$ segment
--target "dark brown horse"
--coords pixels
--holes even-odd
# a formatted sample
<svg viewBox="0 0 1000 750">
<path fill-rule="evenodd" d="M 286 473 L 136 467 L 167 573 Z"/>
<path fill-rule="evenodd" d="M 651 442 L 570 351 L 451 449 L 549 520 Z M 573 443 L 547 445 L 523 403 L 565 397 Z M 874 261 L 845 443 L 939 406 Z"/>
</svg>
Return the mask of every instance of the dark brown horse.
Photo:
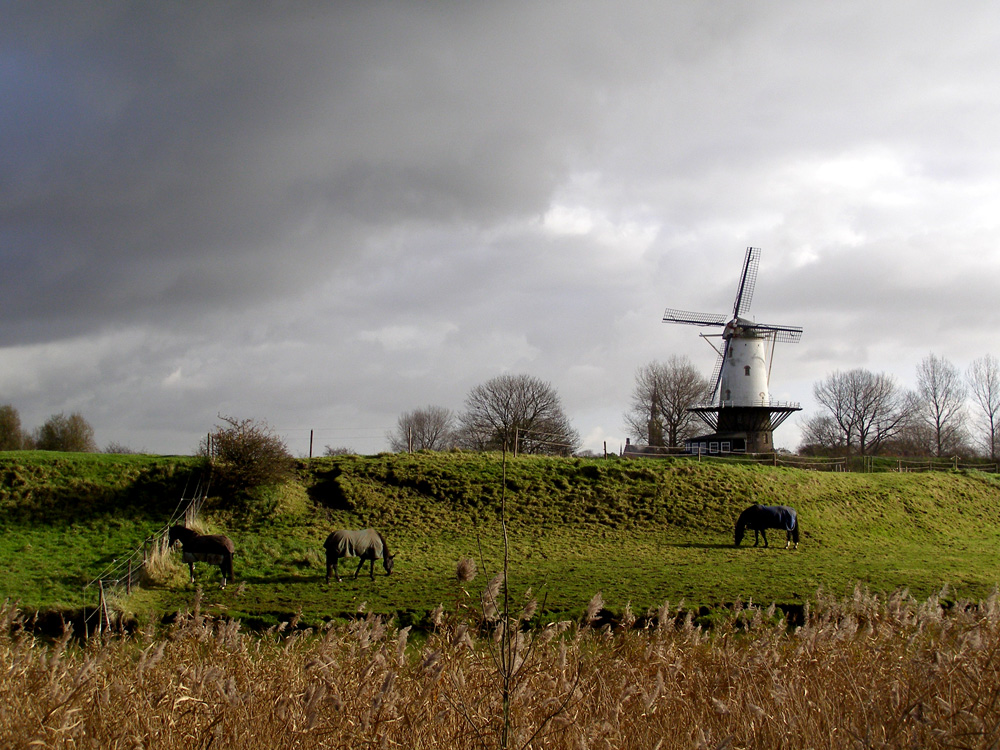
<svg viewBox="0 0 1000 750">
<path fill-rule="evenodd" d="M 179 541 L 182 547 L 182 560 L 189 564 L 191 583 L 195 583 L 194 562 L 204 562 L 218 566 L 222 575 L 222 582 L 221 587 L 225 588 L 227 581 L 234 578 L 232 561 L 235 547 L 232 541 L 224 535 L 204 535 L 180 525 L 175 525 L 169 528 L 168 540 L 171 547 Z"/>
</svg>

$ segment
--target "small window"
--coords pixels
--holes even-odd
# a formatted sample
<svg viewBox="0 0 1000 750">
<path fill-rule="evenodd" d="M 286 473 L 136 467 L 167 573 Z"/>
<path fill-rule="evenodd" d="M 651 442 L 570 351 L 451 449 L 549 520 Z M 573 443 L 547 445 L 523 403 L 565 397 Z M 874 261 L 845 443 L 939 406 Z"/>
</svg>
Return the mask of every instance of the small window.
<svg viewBox="0 0 1000 750">
<path fill-rule="evenodd" d="M 726 453 L 731 452 L 731 443 L 727 441 L 721 442 L 721 452 Z"/>
<path fill-rule="evenodd" d="M 745 375 L 748 376 L 750 375 L 750 370 L 751 370 L 750 366 L 746 366 L 744 367 Z"/>
<path fill-rule="evenodd" d="M 712 453 L 718 453 L 719 451 L 719 443 L 715 442 L 711 442 L 709 448 L 709 452 Z"/>
</svg>

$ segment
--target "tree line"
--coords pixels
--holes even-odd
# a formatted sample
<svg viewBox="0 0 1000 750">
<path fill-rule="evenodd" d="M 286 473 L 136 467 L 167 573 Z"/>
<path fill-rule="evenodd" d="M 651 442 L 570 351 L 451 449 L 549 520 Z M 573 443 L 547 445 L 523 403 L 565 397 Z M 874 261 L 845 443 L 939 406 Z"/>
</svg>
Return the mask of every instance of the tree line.
<svg viewBox="0 0 1000 750">
<path fill-rule="evenodd" d="M 984 456 L 997 460 L 1000 407 L 1000 361 L 988 354 L 973 361 L 964 374 L 948 360 L 931 353 L 916 368 L 916 389 L 905 389 L 890 375 L 857 368 L 845 372 L 837 371 L 814 385 L 813 393 L 822 410 L 804 422 L 801 454 L 817 454 L 919 456 Z"/>
<path fill-rule="evenodd" d="M 931 353 L 916 367 L 916 389 L 906 389 L 892 375 L 861 368 L 835 372 L 813 385 L 813 394 L 820 409 L 804 421 L 799 451 L 801 455 L 983 456 L 996 460 L 1000 443 L 1000 361 L 988 354 L 972 362 L 964 374 L 946 358 Z M 625 425 L 630 437 L 642 444 L 678 448 L 707 429 L 688 408 L 711 400 L 713 385 L 701 376 L 686 357 L 672 356 L 665 362 L 654 361 L 637 369 L 630 408 L 625 414 Z"/>
<path fill-rule="evenodd" d="M 812 387 L 819 410 L 803 422 L 800 455 L 986 456 L 996 461 L 1000 442 L 1000 360 L 988 354 L 972 362 L 964 374 L 948 360 L 931 353 L 916 367 L 916 389 L 903 388 L 892 375 L 859 368 L 832 373 Z M 526 374 L 502 374 L 470 389 L 460 412 L 433 405 L 402 413 L 387 438 L 393 452 L 460 449 L 572 456 L 580 449 L 580 437 L 564 411 L 559 395 L 551 384 Z M 628 436 L 640 444 L 678 448 L 707 429 L 689 409 L 712 399 L 714 385 L 701 375 L 687 357 L 671 356 L 664 362 L 654 361 L 637 368 L 629 409 L 623 415 Z M 9 404 L 0 406 L 0 450 L 97 451 L 93 429 L 80 413 L 54 415 L 32 432 L 22 428 L 18 411 Z M 134 452 L 111 444 L 106 452 Z M 230 428 L 239 433 L 238 425 L 227 419 Z"/>
<path fill-rule="evenodd" d="M 403 413 L 398 418 L 396 428 L 387 435 L 392 450 L 396 452 L 411 452 L 419 450 L 447 450 L 457 448 L 480 451 L 503 450 L 519 453 L 571 455 L 580 447 L 580 438 L 564 411 L 558 393 L 551 384 L 526 374 L 502 374 L 472 388 L 466 396 L 463 411 L 457 414 L 442 406 L 428 406 Z"/>
<path fill-rule="evenodd" d="M 68 415 L 61 413 L 50 416 L 42 425 L 34 430 L 27 430 L 23 428 L 18 410 L 11 405 L 0 405 L 0 450 L 44 450 L 78 452 L 93 452 L 97 450 L 93 428 L 80 413 L 75 412 Z"/>
</svg>

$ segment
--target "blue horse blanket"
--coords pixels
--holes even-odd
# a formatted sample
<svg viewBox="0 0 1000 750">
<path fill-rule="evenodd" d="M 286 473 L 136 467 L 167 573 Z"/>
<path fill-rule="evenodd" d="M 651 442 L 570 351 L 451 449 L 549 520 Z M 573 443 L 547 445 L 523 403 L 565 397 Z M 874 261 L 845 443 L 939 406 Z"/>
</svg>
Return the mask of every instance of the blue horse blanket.
<svg viewBox="0 0 1000 750">
<path fill-rule="evenodd" d="M 765 522 L 764 526 L 771 528 L 782 529 L 788 531 L 794 530 L 797 522 L 796 511 L 790 507 L 784 506 L 759 506 L 760 508 L 758 519 Z"/>
</svg>

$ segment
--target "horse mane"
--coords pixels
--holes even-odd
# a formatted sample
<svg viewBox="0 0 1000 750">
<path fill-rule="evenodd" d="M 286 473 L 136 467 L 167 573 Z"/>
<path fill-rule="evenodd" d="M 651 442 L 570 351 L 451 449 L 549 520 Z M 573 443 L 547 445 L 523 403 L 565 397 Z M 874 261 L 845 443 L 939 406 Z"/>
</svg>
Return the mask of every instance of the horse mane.
<svg viewBox="0 0 1000 750">
<path fill-rule="evenodd" d="M 383 561 L 392 555 L 391 554 L 387 543 L 382 533 L 376 530 L 375 532 L 377 535 L 382 545 L 383 553 Z"/>
</svg>

